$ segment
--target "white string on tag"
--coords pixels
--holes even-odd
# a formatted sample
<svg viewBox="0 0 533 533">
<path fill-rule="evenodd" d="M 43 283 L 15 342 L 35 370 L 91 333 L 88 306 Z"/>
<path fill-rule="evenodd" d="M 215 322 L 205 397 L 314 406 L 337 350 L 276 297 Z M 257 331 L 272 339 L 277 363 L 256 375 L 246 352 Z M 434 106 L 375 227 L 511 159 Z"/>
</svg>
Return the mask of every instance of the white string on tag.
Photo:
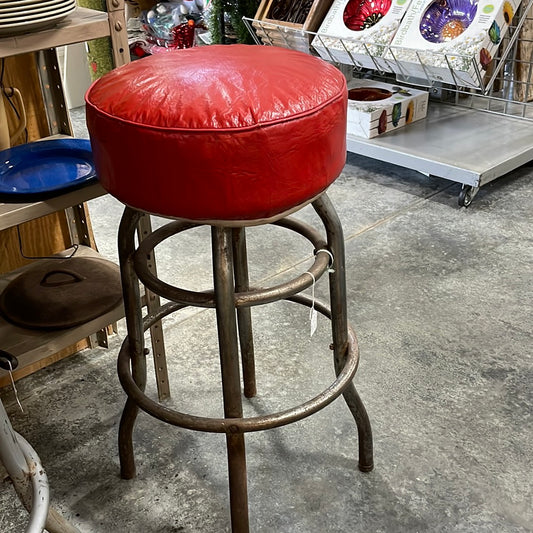
<svg viewBox="0 0 533 533">
<path fill-rule="evenodd" d="M 23 414 L 24 410 L 19 399 L 18 392 L 15 385 L 12 372 L 13 368 L 10 361 L 8 359 L 7 362 L 9 366 L 9 372 L 11 383 L 15 396 L 15 398 L 20 409 Z"/>
<path fill-rule="evenodd" d="M 332 253 L 328 250 L 323 248 L 323 249 L 316 250 L 315 255 L 319 253 L 319 252 L 323 252 L 329 255 L 330 259 L 329 267 L 328 269 L 328 273 L 334 273 L 335 271 L 333 268 L 334 261 L 334 257 Z"/>
<path fill-rule="evenodd" d="M 310 326 L 310 336 L 312 337 L 315 332 L 317 328 L 317 312 L 315 308 L 315 290 L 316 278 L 311 272 L 307 271 L 304 273 L 311 276 L 313 281 L 311 299 L 312 297 L 312 304 L 309 312 Z"/>
</svg>

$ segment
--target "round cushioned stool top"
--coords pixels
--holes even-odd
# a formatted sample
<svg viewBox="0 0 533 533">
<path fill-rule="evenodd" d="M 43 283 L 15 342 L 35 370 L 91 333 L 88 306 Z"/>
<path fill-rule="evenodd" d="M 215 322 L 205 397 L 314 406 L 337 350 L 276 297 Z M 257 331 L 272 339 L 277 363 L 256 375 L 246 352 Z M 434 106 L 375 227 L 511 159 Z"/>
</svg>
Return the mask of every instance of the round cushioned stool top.
<svg viewBox="0 0 533 533">
<path fill-rule="evenodd" d="M 337 69 L 321 59 L 299 52 L 276 47 L 239 45 L 216 45 L 174 51 L 145 58 L 116 69 L 95 82 L 86 93 L 87 120 L 98 176 L 104 188 L 126 205 L 155 214 L 198 221 L 245 223 L 276 218 L 308 202 L 323 192 L 340 173 L 345 163 L 346 109 L 347 96 L 345 79 Z"/>
</svg>

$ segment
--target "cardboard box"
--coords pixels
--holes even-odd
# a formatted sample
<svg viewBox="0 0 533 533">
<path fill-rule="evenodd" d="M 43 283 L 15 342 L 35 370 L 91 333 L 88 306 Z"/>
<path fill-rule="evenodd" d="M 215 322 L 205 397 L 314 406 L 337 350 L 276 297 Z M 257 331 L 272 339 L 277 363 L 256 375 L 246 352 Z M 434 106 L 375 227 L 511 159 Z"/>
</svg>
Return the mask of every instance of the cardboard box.
<svg viewBox="0 0 533 533">
<path fill-rule="evenodd" d="M 457 22 L 447 26 L 447 35 L 442 29 L 440 34 L 449 39 L 444 42 L 432 42 L 422 35 L 421 23 L 425 14 L 425 25 L 438 28 L 437 20 L 441 15 L 435 10 L 442 6 L 448 6 L 459 11 L 467 12 L 472 9 L 466 0 L 428 0 L 413 0 L 398 30 L 386 57 L 391 60 L 391 67 L 393 71 L 403 75 L 462 86 L 480 87 L 485 73 L 497 51 L 499 46 L 520 3 L 520 0 L 479 0 L 473 19 L 465 30 L 460 33 L 465 24 L 460 21 L 461 29 L 457 30 Z"/>
<path fill-rule="evenodd" d="M 275 17 L 280 16 L 286 19 L 292 19 L 294 14 L 304 3 L 300 0 L 261 0 L 252 24 L 257 35 L 264 44 L 272 45 L 309 52 L 310 35 L 304 32 L 316 32 L 323 20 L 331 5 L 333 0 L 314 0 L 306 13 L 299 13 L 298 20 L 305 18 L 302 22 L 296 23 L 289 20 L 280 19 Z M 291 9 L 291 5 L 297 10 Z"/>
<path fill-rule="evenodd" d="M 387 50 L 387 46 L 391 43 L 411 0 L 335 0 L 332 5 L 312 42 L 313 46 L 323 59 L 339 62 L 345 64 L 356 64 L 363 67 L 373 69 L 389 70 L 387 62 L 382 62 L 381 58 Z M 353 17 L 352 21 L 345 21 L 345 16 L 351 13 Z M 347 24 L 361 29 L 350 29 Z"/>
<path fill-rule="evenodd" d="M 425 118 L 428 104 L 428 92 L 365 79 L 351 81 L 348 85 L 349 97 L 348 104 L 347 133 L 360 137 L 371 138 L 401 128 L 410 123 Z"/>
</svg>

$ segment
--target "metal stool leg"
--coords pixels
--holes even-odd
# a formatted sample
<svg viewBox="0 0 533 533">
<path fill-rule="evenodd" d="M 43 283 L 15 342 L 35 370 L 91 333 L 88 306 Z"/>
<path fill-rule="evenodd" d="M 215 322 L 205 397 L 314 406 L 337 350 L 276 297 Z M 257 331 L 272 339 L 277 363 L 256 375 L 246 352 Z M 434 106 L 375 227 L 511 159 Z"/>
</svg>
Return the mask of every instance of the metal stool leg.
<svg viewBox="0 0 533 533">
<path fill-rule="evenodd" d="M 232 250 L 232 232 L 231 228 L 212 227 L 213 266 L 217 322 L 223 391 L 224 407 L 225 418 L 238 418 L 243 416 L 239 365 L 239 358 L 237 336 L 236 313 L 234 299 L 234 278 Z M 226 436 L 228 459 L 230 498 L 232 532 L 237 533 L 247 533 L 249 529 L 246 463 L 244 433 L 236 433 L 229 419 Z"/>
<path fill-rule="evenodd" d="M 244 395 L 248 398 L 256 396 L 256 388 L 255 365 L 252 327 L 251 312 L 251 307 L 242 307 L 237 309 L 239 339 L 240 343 L 244 386 Z M 245 228 L 233 228 L 233 252 L 234 256 L 235 290 L 238 292 L 247 292 L 249 288 L 248 263 L 247 256 Z"/>
<path fill-rule="evenodd" d="M 144 330 L 142 320 L 142 310 L 139 287 L 139 282 L 132 265 L 132 255 L 135 249 L 135 233 L 141 214 L 126 207 L 120 224 L 118 236 L 119 256 L 123 289 L 124 302 L 133 378 L 140 389 L 144 390 L 146 383 L 146 357 L 144 345 Z M 136 473 L 133 449 L 133 430 L 139 410 L 136 402 L 128 397 L 121 418 L 119 432 L 119 453 L 121 468 L 121 477 L 125 479 L 132 479 Z"/>
<path fill-rule="evenodd" d="M 330 294 L 335 369 L 337 376 L 344 366 L 347 344 L 347 328 L 348 324 L 346 300 L 345 259 L 344 241 L 342 227 L 338 216 L 326 194 L 313 202 L 313 207 L 321 219 L 326 229 L 328 244 L 334 259 L 333 270 L 330 274 Z M 343 396 L 354 418 L 358 429 L 359 451 L 359 470 L 364 471 L 369 471 L 373 469 L 373 442 L 370 422 L 365 408 L 352 381 L 344 390 Z"/>
</svg>

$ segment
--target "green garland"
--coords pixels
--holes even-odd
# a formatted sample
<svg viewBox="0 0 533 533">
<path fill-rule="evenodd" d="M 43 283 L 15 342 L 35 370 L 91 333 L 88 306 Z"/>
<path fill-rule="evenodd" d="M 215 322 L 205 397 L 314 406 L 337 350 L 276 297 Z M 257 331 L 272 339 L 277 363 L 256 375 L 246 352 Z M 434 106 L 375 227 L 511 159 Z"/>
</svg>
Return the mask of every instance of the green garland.
<svg viewBox="0 0 533 533">
<path fill-rule="evenodd" d="M 249 44 L 254 42 L 252 37 L 242 20 L 242 17 L 254 17 L 259 5 L 259 0 L 212 0 L 210 4 L 209 26 L 213 44 L 228 43 L 235 42 Z M 222 36 L 220 21 L 224 14 L 228 15 L 231 26 L 227 28 Z"/>
<path fill-rule="evenodd" d="M 107 37 L 97 39 L 87 42 L 88 52 L 88 60 L 90 68 L 90 74 L 93 81 L 99 78 L 106 73 L 113 69 L 114 65 L 112 51 L 111 39 Z M 77 0 L 79 6 L 106 12 L 106 4 L 105 0 Z"/>
</svg>

